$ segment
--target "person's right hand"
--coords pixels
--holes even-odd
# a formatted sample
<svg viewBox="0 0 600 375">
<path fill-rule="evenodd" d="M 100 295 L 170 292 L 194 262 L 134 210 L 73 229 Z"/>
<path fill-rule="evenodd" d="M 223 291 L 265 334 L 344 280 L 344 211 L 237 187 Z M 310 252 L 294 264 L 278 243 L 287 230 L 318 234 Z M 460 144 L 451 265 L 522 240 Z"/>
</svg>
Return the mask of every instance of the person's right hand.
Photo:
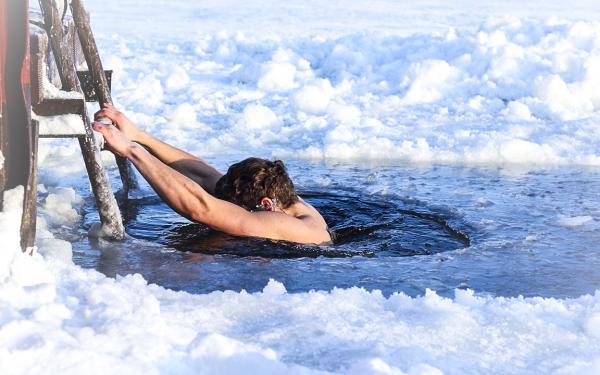
<svg viewBox="0 0 600 375">
<path fill-rule="evenodd" d="M 141 130 L 130 120 L 121 112 L 109 103 L 105 103 L 102 109 L 95 113 L 94 117 L 95 121 L 99 121 L 102 118 L 106 118 L 110 119 L 115 126 L 128 138 L 133 141 L 140 142 L 143 131 Z"/>
</svg>

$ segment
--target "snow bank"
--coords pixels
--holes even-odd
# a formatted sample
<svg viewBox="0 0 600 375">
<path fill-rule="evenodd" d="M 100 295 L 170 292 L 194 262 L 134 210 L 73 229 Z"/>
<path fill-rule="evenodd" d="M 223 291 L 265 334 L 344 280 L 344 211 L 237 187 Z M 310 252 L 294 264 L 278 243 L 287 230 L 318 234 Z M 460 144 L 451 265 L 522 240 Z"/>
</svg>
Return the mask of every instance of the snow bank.
<svg viewBox="0 0 600 375">
<path fill-rule="evenodd" d="M 208 124 L 210 128 L 193 137 L 198 142 L 211 145 L 202 152 L 215 155 L 242 153 L 269 154 L 274 157 L 332 159 L 386 160 L 456 164 L 600 165 L 598 122 L 600 118 L 600 23 L 509 18 L 490 18 L 475 29 L 451 29 L 441 34 L 416 34 L 407 36 L 361 33 L 330 37 L 318 36 L 287 38 L 226 33 L 210 33 L 179 42 L 158 42 L 154 45 L 116 38 L 108 48 L 118 45 L 115 55 L 122 53 L 123 44 L 132 56 L 121 75 L 125 83 L 116 96 L 122 106 L 133 115 L 152 113 L 150 128 L 158 134 L 176 134 L 178 127 L 185 127 L 184 119 L 175 118 L 167 126 L 162 116 L 168 117 L 172 107 L 193 109 L 199 123 Z"/>
<path fill-rule="evenodd" d="M 250 368 L 257 372 L 305 374 L 323 371 L 353 374 L 404 374 L 515 373 L 535 369 L 540 372 L 593 373 L 600 363 L 600 294 L 569 300 L 477 297 L 470 291 L 457 290 L 454 300 L 443 298 L 431 291 L 418 299 L 397 293 L 385 299 L 379 291 L 369 292 L 359 288 L 292 294 L 287 294 L 282 284 L 271 280 L 262 293 L 213 292 L 207 295 L 194 295 L 166 290 L 149 284 L 138 274 L 110 279 L 92 270 L 85 270 L 45 254 L 41 270 L 48 275 L 44 282 L 24 281 L 31 272 L 30 266 L 14 267 L 11 278 L 0 284 L 0 299 L 3 313 L 0 325 L 0 358 L 5 373 L 161 373 L 212 373 L 243 374 Z M 37 254 L 29 263 L 40 260 Z"/>
</svg>

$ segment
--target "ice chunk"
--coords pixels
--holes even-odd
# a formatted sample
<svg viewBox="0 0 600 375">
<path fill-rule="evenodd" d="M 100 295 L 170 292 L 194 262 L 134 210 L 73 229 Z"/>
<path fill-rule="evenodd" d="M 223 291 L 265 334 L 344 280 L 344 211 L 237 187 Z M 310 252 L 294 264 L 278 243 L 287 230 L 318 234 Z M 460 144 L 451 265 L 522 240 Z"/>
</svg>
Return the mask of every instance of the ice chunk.
<svg viewBox="0 0 600 375">
<path fill-rule="evenodd" d="M 265 129 L 270 128 L 278 124 L 279 121 L 275 113 L 269 108 L 265 106 L 258 104 L 249 104 L 244 108 L 243 115 L 243 119 L 246 126 L 250 129 Z"/>
<path fill-rule="evenodd" d="M 593 220 L 592 216 L 585 215 L 583 216 L 571 216 L 573 217 L 565 216 L 559 218 L 558 223 L 559 225 L 567 227 L 576 227 L 581 226 Z"/>
<path fill-rule="evenodd" d="M 290 63 L 286 62 L 270 62 L 263 67 L 263 71 L 261 76 L 259 79 L 257 84 L 260 89 L 267 91 L 286 91 L 294 88 L 298 85 L 295 83 L 296 67 Z"/>
<path fill-rule="evenodd" d="M 196 111 L 190 103 L 185 102 L 176 106 L 174 110 L 169 114 L 169 118 L 174 125 L 184 127 L 188 126 L 197 122 L 197 116 Z"/>
<path fill-rule="evenodd" d="M 531 112 L 528 107 L 528 106 L 524 104 L 519 102 L 511 101 L 503 111 L 502 110 L 503 115 L 512 120 L 530 120 L 532 116 Z"/>
<path fill-rule="evenodd" d="M 451 88 L 451 85 L 459 79 L 460 75 L 459 70 L 450 65 L 445 61 L 432 59 L 412 64 L 408 72 L 409 88 L 403 99 L 405 103 L 411 104 L 420 103 L 429 103 L 437 101 L 445 96 Z"/>
<path fill-rule="evenodd" d="M 298 110 L 311 114 L 320 114 L 326 111 L 331 96 L 333 92 L 333 88 L 328 80 L 321 80 L 316 84 L 302 87 L 294 96 L 293 100 Z"/>
<path fill-rule="evenodd" d="M 181 90 L 188 86 L 190 79 L 185 69 L 178 66 L 173 69 L 172 73 L 168 77 L 165 83 L 165 88 L 169 91 L 176 91 Z"/>
<path fill-rule="evenodd" d="M 63 225 L 72 226 L 81 219 L 79 214 L 73 205 L 78 205 L 83 202 L 82 198 L 71 188 L 61 188 L 53 188 L 44 201 L 42 208 L 49 224 L 53 226 L 59 226 Z"/>
<path fill-rule="evenodd" d="M 263 293 L 267 295 L 276 296 L 285 294 L 287 291 L 283 283 L 277 281 L 271 278 L 268 283 L 263 289 Z"/>
</svg>

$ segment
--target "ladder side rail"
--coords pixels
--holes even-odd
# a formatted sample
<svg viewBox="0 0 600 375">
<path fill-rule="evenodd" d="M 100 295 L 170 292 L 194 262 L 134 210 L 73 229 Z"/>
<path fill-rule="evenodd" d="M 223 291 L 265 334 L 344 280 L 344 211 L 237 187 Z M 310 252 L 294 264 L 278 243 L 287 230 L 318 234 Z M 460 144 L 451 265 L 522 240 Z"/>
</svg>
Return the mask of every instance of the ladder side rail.
<svg viewBox="0 0 600 375">
<path fill-rule="evenodd" d="M 89 17 L 83 5 L 82 0 L 72 0 L 70 4 L 72 15 L 79 38 L 80 43 L 92 80 L 99 103 L 101 109 L 105 103 L 112 104 L 112 98 L 108 83 L 99 54 L 95 39 L 90 26 Z M 130 163 L 124 158 L 116 156 L 117 164 L 119 169 L 124 191 L 125 198 L 130 188 L 135 189 L 139 187 L 137 181 L 134 171 Z"/>
</svg>

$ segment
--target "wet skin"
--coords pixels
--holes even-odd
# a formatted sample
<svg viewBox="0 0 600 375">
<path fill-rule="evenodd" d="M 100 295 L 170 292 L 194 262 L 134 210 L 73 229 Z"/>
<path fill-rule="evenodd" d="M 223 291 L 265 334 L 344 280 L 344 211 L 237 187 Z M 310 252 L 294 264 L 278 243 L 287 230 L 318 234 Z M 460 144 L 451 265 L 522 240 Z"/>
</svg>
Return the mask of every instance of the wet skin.
<svg viewBox="0 0 600 375">
<path fill-rule="evenodd" d="M 140 129 L 121 112 L 109 104 L 95 114 L 94 129 L 102 134 L 106 143 L 106 147 L 114 153 L 130 160 L 161 198 L 174 210 L 190 220 L 205 224 L 216 230 L 236 236 L 259 237 L 314 245 L 325 244 L 331 241 L 326 222 L 315 208 L 301 199 L 287 208 L 280 207 L 272 197 L 264 197 L 256 204 L 264 210 L 250 212 L 237 205 L 213 196 L 216 183 L 223 174 L 205 161 L 161 141 Z M 98 122 L 107 117 L 114 125 Z"/>
</svg>

